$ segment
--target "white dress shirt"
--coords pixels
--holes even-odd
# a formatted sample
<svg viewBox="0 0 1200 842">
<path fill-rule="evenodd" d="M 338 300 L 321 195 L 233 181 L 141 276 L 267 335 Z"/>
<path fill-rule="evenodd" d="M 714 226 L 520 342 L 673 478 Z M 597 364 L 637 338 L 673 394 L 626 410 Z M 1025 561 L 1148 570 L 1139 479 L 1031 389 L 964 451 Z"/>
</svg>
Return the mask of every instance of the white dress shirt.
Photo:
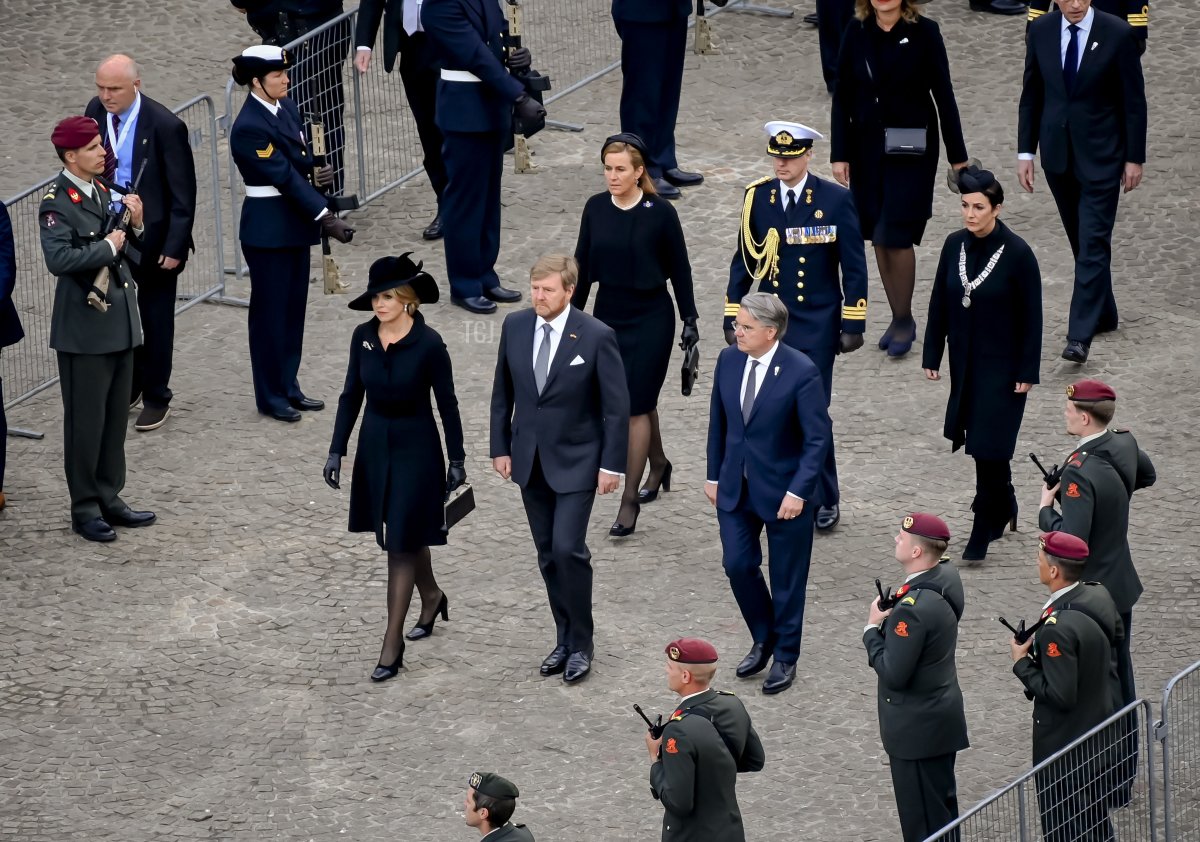
<svg viewBox="0 0 1200 842">
<path fill-rule="evenodd" d="M 1107 427 L 1104 430 L 1081 438 L 1075 449 L 1077 451 L 1083 448 L 1088 443 L 1099 438 L 1108 432 Z"/>
<path fill-rule="evenodd" d="M 1077 70 L 1082 61 L 1095 15 L 1095 10 L 1090 6 L 1082 21 L 1077 25 L 1080 31 L 1076 33 L 1078 56 Z M 1070 40 L 1069 21 L 1064 14 L 1061 21 L 1060 66 L 1065 66 L 1067 48 Z M 1035 154 L 1031 152 L 1019 152 L 1018 160 L 1035 160 Z"/>
<path fill-rule="evenodd" d="M 791 208 L 787 199 L 787 193 L 789 190 L 793 191 L 796 198 L 797 205 L 802 201 L 803 189 L 807 181 L 808 173 L 806 172 L 799 182 L 793 187 L 789 187 L 780 179 L 780 187 L 782 195 L 783 204 L 783 208 L 785 212 Z"/>
<path fill-rule="evenodd" d="M 1061 588 L 1051 593 L 1049 598 L 1043 607 L 1043 612 L 1061 596 L 1077 586 L 1080 583 L 1076 582 L 1063 588 Z"/>
</svg>

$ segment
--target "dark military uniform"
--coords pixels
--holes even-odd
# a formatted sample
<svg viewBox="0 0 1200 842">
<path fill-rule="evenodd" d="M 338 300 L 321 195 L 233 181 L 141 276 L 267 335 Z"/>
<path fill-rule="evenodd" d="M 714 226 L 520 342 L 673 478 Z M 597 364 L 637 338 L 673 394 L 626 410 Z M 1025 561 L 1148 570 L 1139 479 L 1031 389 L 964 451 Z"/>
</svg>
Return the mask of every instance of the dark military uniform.
<svg viewBox="0 0 1200 842">
<path fill-rule="evenodd" d="M 796 208 L 785 213 L 783 199 L 787 188 L 777 178 L 763 178 L 746 186 L 737 251 L 731 262 L 723 326 L 731 331 L 743 296 L 753 291 L 772 293 L 786 305 L 790 319 L 781 341 L 806 354 L 820 370 L 828 404 L 831 398 L 834 360 L 838 352 L 840 333 L 864 334 L 867 302 L 867 275 L 864 245 L 853 200 L 849 191 L 837 184 L 820 179 L 810 172 L 799 190 Z M 814 502 L 821 506 L 835 506 L 839 499 L 834 447 L 831 440 Z"/>
<path fill-rule="evenodd" d="M 107 312 L 101 312 L 85 302 L 99 269 L 114 263 L 113 251 L 102 235 L 106 208 L 110 200 L 108 189 L 97 180 L 92 183 L 98 195 L 88 195 L 63 172 L 49 187 L 39 207 L 40 239 L 48 271 L 57 276 L 49 345 L 57 352 L 64 409 L 64 458 L 73 522 L 76 526 L 128 508 L 119 496 L 125 482 L 126 467 L 124 450 L 133 368 L 133 349 L 142 344 L 142 332 L 136 298 L 136 288 L 126 259 L 122 256 L 110 278 Z"/>
<path fill-rule="evenodd" d="M 900 598 L 882 628 L 870 628 L 863 634 L 870 665 L 878 675 L 878 711 L 882 743 L 888 754 L 904 842 L 920 842 L 957 818 L 958 812 L 954 767 L 956 752 L 969 747 L 964 707 L 954 659 L 959 620 L 966 600 L 958 571 L 946 557 L 936 566 L 912 578 L 896 593 Z"/>
<path fill-rule="evenodd" d="M 490 832 L 481 838 L 480 842 L 515 842 L 534 842 L 534 837 L 524 824 L 514 824 L 510 822 Z"/>
<path fill-rule="evenodd" d="M 1035 765 L 1055 753 L 1114 713 L 1111 677 L 1112 643 L 1120 631 L 1116 607 L 1099 587 L 1084 595 L 1078 584 L 1056 596 L 1044 613 L 1045 623 L 1036 634 L 1029 656 L 1014 663 L 1013 671 L 1026 687 L 1026 696 L 1034 701 L 1032 746 Z M 1078 842 L 1082 840 L 1112 840 L 1114 836 L 1101 789 L 1108 758 L 1102 749 L 1109 740 L 1104 735 L 1084 743 L 1035 776 L 1045 842 Z M 1066 608 L 1072 601 L 1088 602 L 1089 611 Z"/>
<path fill-rule="evenodd" d="M 665 810 L 662 835 L 663 842 L 744 842 L 745 836 L 735 790 L 737 773 L 762 770 L 766 754 L 742 703 L 733 694 L 710 689 L 683 700 L 664 728 L 659 759 L 652 765 L 650 776 L 652 794 L 663 803 Z"/>
<path fill-rule="evenodd" d="M 1144 51 L 1148 35 L 1149 3 L 1145 0 L 1093 0 L 1092 7 L 1096 9 L 1116 16 L 1124 20 L 1133 28 L 1134 36 L 1138 40 L 1140 49 Z M 1052 10 L 1054 0 L 1030 0 L 1027 21 L 1027 25 Z"/>
</svg>

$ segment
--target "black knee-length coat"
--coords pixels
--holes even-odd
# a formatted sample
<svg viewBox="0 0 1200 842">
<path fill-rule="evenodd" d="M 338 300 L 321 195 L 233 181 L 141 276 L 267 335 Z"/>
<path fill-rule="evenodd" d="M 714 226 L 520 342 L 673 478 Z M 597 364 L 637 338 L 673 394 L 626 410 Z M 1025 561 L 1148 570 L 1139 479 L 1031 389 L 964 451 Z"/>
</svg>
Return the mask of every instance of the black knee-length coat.
<svg viewBox="0 0 1200 842">
<path fill-rule="evenodd" d="M 386 550 L 408 552 L 427 546 L 447 543 L 442 529 L 446 468 L 440 437 L 433 414 L 431 394 L 435 397 L 445 435 L 446 448 L 452 460 L 464 460 L 463 432 L 453 382 L 451 360 L 441 336 L 426 324 L 418 311 L 408 336 L 384 349 L 378 335 L 379 321 L 375 318 L 358 326 L 353 335 L 345 385 L 339 401 L 330 452 L 344 455 L 365 396 L 366 403 L 355 457 L 350 498 L 349 531 L 375 533 L 379 545 Z"/>
<path fill-rule="evenodd" d="M 948 343 L 951 385 L 943 434 L 953 442 L 953 451 L 965 445 L 968 454 L 980 459 L 1011 460 L 1028 396 L 1013 392 L 1018 382 L 1038 384 L 1042 333 L 1041 278 L 1037 261 L 1030 247 L 998 219 L 992 232 L 981 239 L 965 229 L 950 235 L 944 243 L 932 289 L 923 352 L 922 368 L 938 370 Z M 1003 245 L 1004 251 L 988 278 L 970 294 L 971 307 L 962 307 L 963 289 L 958 265 L 962 246 L 967 245 L 966 275 L 973 281 L 986 266 L 991 256 Z"/>
</svg>

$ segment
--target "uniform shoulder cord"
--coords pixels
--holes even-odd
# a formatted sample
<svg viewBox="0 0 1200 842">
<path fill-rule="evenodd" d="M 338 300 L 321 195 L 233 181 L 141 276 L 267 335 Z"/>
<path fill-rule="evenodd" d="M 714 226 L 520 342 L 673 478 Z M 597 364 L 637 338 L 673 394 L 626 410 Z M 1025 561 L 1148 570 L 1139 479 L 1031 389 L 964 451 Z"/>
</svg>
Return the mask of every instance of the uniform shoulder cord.
<svg viewBox="0 0 1200 842">
<path fill-rule="evenodd" d="M 745 268 L 754 281 L 773 280 L 778 276 L 779 247 L 780 239 L 777 229 L 770 227 L 761 243 L 754 239 L 750 225 L 750 220 L 755 190 L 751 189 L 746 191 L 742 214 L 742 255 Z M 752 269 L 746 255 L 756 263 Z"/>
</svg>

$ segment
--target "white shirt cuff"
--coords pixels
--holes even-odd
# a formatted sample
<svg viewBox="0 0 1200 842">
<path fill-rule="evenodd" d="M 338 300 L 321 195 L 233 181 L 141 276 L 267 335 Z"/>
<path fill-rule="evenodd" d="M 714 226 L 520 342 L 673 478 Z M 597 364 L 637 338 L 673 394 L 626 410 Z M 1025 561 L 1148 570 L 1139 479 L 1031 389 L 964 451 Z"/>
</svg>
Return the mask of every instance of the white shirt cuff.
<svg viewBox="0 0 1200 842">
<path fill-rule="evenodd" d="M 706 480 L 706 484 L 718 485 L 718 481 L 716 480 Z"/>
<path fill-rule="evenodd" d="M 865 634 L 870 631 L 874 630 L 878 631 L 882 628 L 878 625 L 867 624 L 864 628 L 863 633 Z"/>
<path fill-rule="evenodd" d="M 616 472 L 606 469 L 600 467 L 600 472 L 609 475 L 621 477 L 625 477 L 624 473 Z"/>
<path fill-rule="evenodd" d="M 1030 161 L 1035 160 L 1035 154 L 1030 152 L 1022 152 L 1018 154 L 1018 160 L 1028 160 Z"/>
<path fill-rule="evenodd" d="M 117 256 L 118 252 L 117 246 L 114 244 L 112 240 L 105 238 L 104 241 L 109 246 L 111 251 L 114 258 Z"/>
<path fill-rule="evenodd" d="M 372 48 L 367 46 L 359 46 L 355 49 L 360 52 L 364 51 L 370 53 L 368 52 L 372 52 Z"/>
<path fill-rule="evenodd" d="M 789 491 L 785 495 L 794 499 L 801 500 L 801 502 L 804 502 L 804 498 L 801 497 Z"/>
<path fill-rule="evenodd" d="M 330 212 L 328 208 L 323 208 L 321 212 L 315 217 L 315 221 L 319 221 L 329 214 Z"/>
</svg>

